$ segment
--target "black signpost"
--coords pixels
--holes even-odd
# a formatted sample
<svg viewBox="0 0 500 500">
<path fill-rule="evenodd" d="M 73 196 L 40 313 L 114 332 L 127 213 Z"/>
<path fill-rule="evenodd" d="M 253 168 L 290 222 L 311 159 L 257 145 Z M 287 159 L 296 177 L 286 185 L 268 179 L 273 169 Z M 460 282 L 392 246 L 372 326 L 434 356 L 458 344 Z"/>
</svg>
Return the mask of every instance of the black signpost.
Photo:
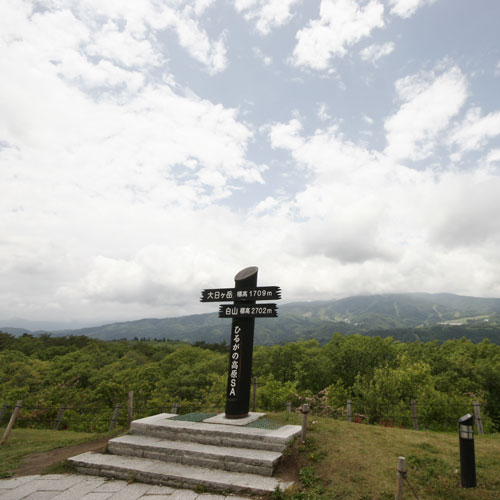
<svg viewBox="0 0 500 500">
<path fill-rule="evenodd" d="M 219 305 L 219 318 L 232 318 L 232 324 L 226 398 L 225 418 L 234 419 L 248 417 L 249 407 L 255 317 L 277 317 L 277 304 L 257 304 L 257 300 L 278 300 L 282 297 L 280 288 L 275 286 L 263 287 L 257 287 L 258 267 L 249 267 L 240 271 L 235 277 L 235 288 L 207 289 L 202 291 L 201 302 L 221 302 L 233 300 L 233 304 Z"/>
</svg>

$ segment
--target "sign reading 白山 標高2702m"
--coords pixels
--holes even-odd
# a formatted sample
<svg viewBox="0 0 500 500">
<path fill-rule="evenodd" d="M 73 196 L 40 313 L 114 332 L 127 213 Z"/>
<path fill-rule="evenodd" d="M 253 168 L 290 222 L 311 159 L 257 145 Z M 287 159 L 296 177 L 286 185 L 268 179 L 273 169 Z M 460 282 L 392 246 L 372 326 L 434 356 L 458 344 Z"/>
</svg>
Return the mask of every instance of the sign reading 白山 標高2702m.
<svg viewBox="0 0 500 500">
<path fill-rule="evenodd" d="M 277 317 L 277 304 L 262 304 L 242 305 L 236 304 L 234 305 L 219 305 L 219 317 L 224 318 L 256 318 Z"/>
<path fill-rule="evenodd" d="M 277 305 L 272 303 L 259 303 L 255 301 L 266 300 L 281 300 L 281 290 L 278 286 L 257 287 L 257 280 L 258 267 L 248 267 L 239 272 L 235 277 L 235 288 L 206 289 L 202 291 L 201 302 L 218 302 L 233 301 L 233 304 L 223 304 L 219 306 L 219 318 L 232 318 L 232 325 L 226 399 L 226 418 L 243 418 L 248 415 L 250 390 L 254 328 L 255 318 L 277 317 Z"/>
</svg>

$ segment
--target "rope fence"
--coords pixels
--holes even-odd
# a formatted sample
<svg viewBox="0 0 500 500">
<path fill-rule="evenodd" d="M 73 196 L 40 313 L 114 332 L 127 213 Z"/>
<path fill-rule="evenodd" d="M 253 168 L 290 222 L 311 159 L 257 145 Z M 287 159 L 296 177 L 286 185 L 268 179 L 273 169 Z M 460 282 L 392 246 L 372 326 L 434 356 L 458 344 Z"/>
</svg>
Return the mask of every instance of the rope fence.
<svg viewBox="0 0 500 500">
<path fill-rule="evenodd" d="M 15 424 L 21 427 L 61 430 L 67 429 L 85 432 L 110 432 L 116 427 L 127 427 L 133 419 L 137 419 L 161 413 L 181 414 L 212 411 L 219 414 L 220 409 L 207 407 L 201 403 L 167 402 L 163 404 L 152 405 L 145 401 L 134 401 L 134 392 L 130 391 L 126 400 L 108 406 L 72 404 L 22 406 L 22 402 L 12 403 L 0 403 L 0 428 L 8 422 L 9 432 Z M 305 403 L 308 412 L 313 415 L 344 419 L 350 422 L 415 429 L 444 430 L 456 428 L 458 418 L 468 412 L 474 413 L 477 435 L 484 434 L 480 402 L 471 400 L 470 404 L 437 404 L 413 399 L 408 403 L 400 402 L 396 404 L 358 399 L 347 399 L 345 406 L 335 407 L 316 405 L 312 402 Z M 284 402 L 281 409 L 288 412 L 300 412 L 304 414 L 304 403 L 294 409 L 291 402 Z M 253 396 L 253 409 L 255 409 L 256 396 Z"/>
<path fill-rule="evenodd" d="M 315 415 L 347 420 L 348 422 L 381 425 L 387 427 L 399 427 L 416 430 L 422 429 L 431 430 L 446 430 L 455 429 L 459 417 L 466 413 L 474 414 L 477 436 L 485 433 L 481 411 L 481 404 L 477 401 L 472 401 L 467 404 L 439 404 L 427 402 L 421 402 L 414 399 L 407 403 L 399 401 L 397 404 L 384 402 L 348 399 L 345 406 L 338 406 L 334 407 L 322 404 L 315 404 L 309 398 L 310 412 Z M 302 406 L 292 409 L 291 401 L 284 404 L 286 412 L 300 411 Z"/>
<path fill-rule="evenodd" d="M 161 413 L 184 414 L 202 410 L 202 404 L 180 404 L 176 402 L 166 402 L 161 405 L 151 405 L 144 401 L 134 404 L 133 392 L 126 401 L 117 403 L 113 406 L 85 405 L 72 405 L 64 403 L 59 405 L 23 405 L 22 400 L 15 403 L 0 403 L 0 429 L 8 421 L 6 441 L 11 430 L 15 426 L 23 428 L 36 428 L 58 430 L 69 430 L 85 432 L 110 432 L 116 427 L 128 427 L 132 419 L 137 419 Z M 208 411 L 206 406 L 203 406 L 203 411 Z"/>
<path fill-rule="evenodd" d="M 308 404 L 310 415 L 344 419 L 350 422 L 380 425 L 388 427 L 397 427 L 433 430 L 450 430 L 456 427 L 458 418 L 466 413 L 473 413 L 478 435 L 484 434 L 484 428 L 480 402 L 472 399 L 468 402 L 440 402 L 403 398 L 396 402 L 389 402 L 385 399 L 367 399 L 360 397 L 347 399 L 344 403 L 338 401 L 332 404 L 328 397 L 328 388 L 314 395 L 303 397 L 296 394 L 293 403 L 261 391 L 258 377 L 254 376 L 252 382 L 251 407 L 254 413 L 259 405 L 259 411 L 301 411 L 304 404 Z M 160 413 L 182 414 L 209 410 L 220 414 L 221 408 L 209 408 L 201 402 L 191 403 L 187 401 L 173 402 L 155 400 L 153 404 L 140 395 L 134 399 L 134 391 L 130 391 L 115 402 L 101 405 L 94 403 L 87 404 L 49 403 L 42 402 L 33 406 L 26 405 L 18 412 L 18 425 L 28 427 L 52 428 L 56 430 L 70 429 L 75 431 L 100 432 L 111 430 L 116 426 L 128 426 L 132 420 Z M 500 408 L 487 403 L 485 420 L 487 431 L 500 428 L 500 422 L 497 417 L 500 413 Z M 15 402 L 2 402 L 0 397 L 0 427 L 4 424 L 15 406 Z"/>
</svg>

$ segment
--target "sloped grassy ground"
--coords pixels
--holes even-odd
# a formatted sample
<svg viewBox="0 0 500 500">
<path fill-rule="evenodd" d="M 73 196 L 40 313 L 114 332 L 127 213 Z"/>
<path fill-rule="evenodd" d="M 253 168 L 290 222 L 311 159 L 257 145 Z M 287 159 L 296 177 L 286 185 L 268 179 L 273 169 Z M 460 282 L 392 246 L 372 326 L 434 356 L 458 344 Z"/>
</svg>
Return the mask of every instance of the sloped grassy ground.
<svg viewBox="0 0 500 500">
<path fill-rule="evenodd" d="M 397 460 L 400 455 L 406 458 L 409 484 L 405 483 L 404 500 L 500 500 L 500 433 L 475 437 L 477 488 L 465 489 L 460 486 L 460 465 L 458 433 L 448 433 L 410 430 L 352 423 L 309 415 L 306 445 L 297 443 L 291 453 L 296 455 L 295 461 L 302 486 L 291 492 L 275 492 L 273 500 L 328 500 L 333 499 L 356 500 L 393 500 L 395 495 Z M 291 414 L 274 414 L 273 418 L 283 423 L 301 424 L 301 415 Z"/>
<path fill-rule="evenodd" d="M 95 434 L 78 432 L 31 429 L 13 429 L 6 444 L 0 446 L 0 478 L 10 477 L 15 471 L 20 464 L 23 458 L 30 454 L 48 451 L 56 448 L 60 448 L 92 441 L 104 436 L 104 434 Z M 3 436 L 5 428 L 0 428 L 0 436 Z"/>
</svg>

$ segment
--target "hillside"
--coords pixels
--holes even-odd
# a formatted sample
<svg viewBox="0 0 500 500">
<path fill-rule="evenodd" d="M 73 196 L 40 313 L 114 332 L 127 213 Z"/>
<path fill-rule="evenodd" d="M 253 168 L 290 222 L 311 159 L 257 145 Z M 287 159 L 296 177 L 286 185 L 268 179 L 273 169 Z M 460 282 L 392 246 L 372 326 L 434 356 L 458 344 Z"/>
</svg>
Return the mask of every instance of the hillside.
<svg viewBox="0 0 500 500">
<path fill-rule="evenodd" d="M 281 500 L 304 498 L 312 500 L 331 499 L 362 500 L 391 500 L 395 498 L 398 456 L 406 457 L 407 480 L 404 486 L 404 499 L 451 500 L 487 500 L 499 498 L 498 459 L 494 458 L 500 450 L 500 441 L 497 434 L 475 437 L 478 488 L 463 489 L 460 485 L 460 464 L 457 438 L 455 433 L 416 431 L 392 427 L 363 425 L 314 415 L 308 426 L 308 439 L 305 445 L 298 445 L 292 456 L 299 464 L 299 483 L 301 487 L 292 492 L 282 495 Z M 301 424 L 301 416 L 292 413 L 287 419 L 287 415 L 275 415 L 284 423 Z"/>
<path fill-rule="evenodd" d="M 398 338 L 429 340 L 435 338 L 454 338 L 464 336 L 478 340 L 486 337 L 497 343 L 500 338 L 500 299 L 470 297 L 447 294 L 406 293 L 402 294 L 387 294 L 350 297 L 335 301 L 322 301 L 284 304 L 279 306 L 279 318 L 256 320 L 256 343 L 263 345 L 289 342 L 299 339 L 315 338 L 321 342 L 328 341 L 333 332 L 375 334 L 383 336 L 392 335 Z M 229 321 L 217 318 L 217 313 L 211 313 L 161 319 L 153 318 L 108 324 L 94 327 L 52 331 L 56 335 L 82 335 L 107 340 L 143 338 L 174 339 L 188 341 L 222 342 L 228 339 Z M 0 330 L 15 334 L 22 332 L 0 323 Z"/>
</svg>

